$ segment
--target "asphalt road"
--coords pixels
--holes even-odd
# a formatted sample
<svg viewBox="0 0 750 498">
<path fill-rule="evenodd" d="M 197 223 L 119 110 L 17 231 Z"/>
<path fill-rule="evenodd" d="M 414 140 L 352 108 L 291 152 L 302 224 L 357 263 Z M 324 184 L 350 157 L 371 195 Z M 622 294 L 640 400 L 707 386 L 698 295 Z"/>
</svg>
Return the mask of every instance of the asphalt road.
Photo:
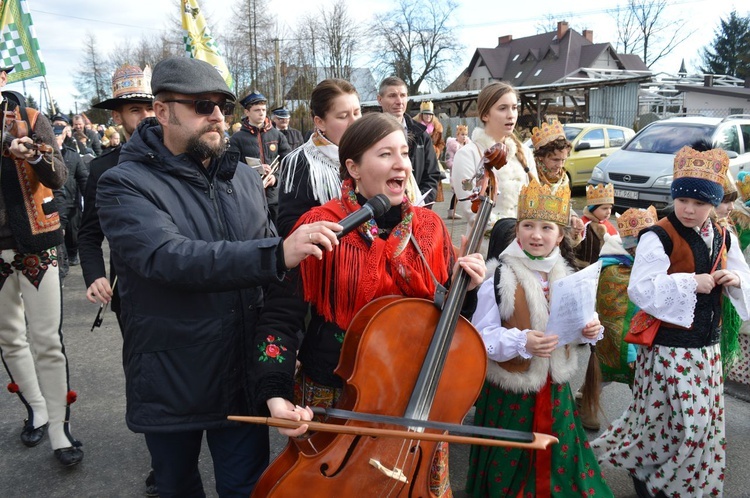
<svg viewBox="0 0 750 498">
<path fill-rule="evenodd" d="M 47 439 L 35 448 L 27 448 L 21 444 L 19 437 L 25 412 L 18 400 L 3 389 L 0 393 L 0 498 L 27 497 L 135 497 L 143 495 L 145 477 L 149 469 L 149 458 L 142 436 L 129 431 L 124 422 L 124 381 L 121 363 L 121 338 L 114 315 L 108 312 L 101 328 L 90 331 L 97 309 L 85 300 L 80 267 L 73 267 L 64 287 L 64 331 L 73 388 L 78 392 L 78 400 L 72 407 L 72 433 L 84 443 L 85 458 L 82 464 L 70 469 L 61 469 L 54 458 Z M 727 460 L 728 465 L 725 497 L 750 497 L 750 473 L 746 470 L 750 455 L 750 404 L 741 398 L 748 399 L 748 391 L 734 389 L 735 396 L 726 396 L 728 453 Z M 626 386 L 613 385 L 606 388 L 602 399 L 605 411 L 605 421 L 612 421 L 621 414 L 629 402 L 630 394 Z M 462 492 L 466 478 L 468 446 L 451 446 L 451 478 L 455 496 L 459 498 L 467 496 Z M 636 497 L 626 473 L 605 468 L 605 474 L 616 496 L 620 498 Z M 204 450 L 200 465 L 208 496 L 215 496 L 210 455 Z M 588 354 L 580 354 L 580 374 L 571 384 L 575 389 L 581 384 Z M 456 241 L 465 228 L 463 221 L 447 221 Z M 271 434 L 273 451 L 278 453 L 285 441 L 272 429 Z M 445 216 L 448 202 L 436 204 L 436 211 Z M 7 386 L 8 379 L 4 369 L 0 369 L 0 385 Z M 580 197 L 574 202 L 579 210 L 584 202 Z"/>
</svg>

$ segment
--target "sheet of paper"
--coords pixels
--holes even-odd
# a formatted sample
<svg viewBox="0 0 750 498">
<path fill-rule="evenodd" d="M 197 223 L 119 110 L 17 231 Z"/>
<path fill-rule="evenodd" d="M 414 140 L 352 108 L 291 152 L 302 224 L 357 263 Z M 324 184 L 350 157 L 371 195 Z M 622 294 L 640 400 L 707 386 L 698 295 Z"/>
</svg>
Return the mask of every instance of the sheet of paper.
<svg viewBox="0 0 750 498">
<path fill-rule="evenodd" d="M 254 158 L 246 156 L 245 159 L 246 163 L 250 166 L 256 169 L 262 169 L 261 163 L 259 158 Z"/>
<path fill-rule="evenodd" d="M 601 260 L 584 269 L 561 279 L 553 283 L 551 288 L 550 311 L 550 316 L 545 334 L 549 335 L 554 334 L 559 335 L 559 346 L 570 343 L 578 343 L 582 337 L 582 328 L 595 317 L 596 296 L 599 277 L 601 269 Z"/>
<path fill-rule="evenodd" d="M 425 199 L 427 196 L 432 190 L 433 189 L 429 189 L 423 194 L 418 194 L 414 203 L 415 206 L 424 206 L 425 204 Z"/>
</svg>

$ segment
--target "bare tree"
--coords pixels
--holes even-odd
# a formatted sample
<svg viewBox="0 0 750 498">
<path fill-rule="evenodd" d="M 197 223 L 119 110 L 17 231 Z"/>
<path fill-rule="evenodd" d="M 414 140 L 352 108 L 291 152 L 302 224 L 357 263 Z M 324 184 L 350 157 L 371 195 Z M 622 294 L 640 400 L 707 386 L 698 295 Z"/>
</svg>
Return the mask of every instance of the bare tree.
<svg viewBox="0 0 750 498">
<path fill-rule="evenodd" d="M 375 61 L 376 66 L 383 74 L 393 74 L 403 79 L 407 84 L 409 94 L 417 94 L 424 82 L 436 88 L 444 86 L 445 80 L 444 70 L 452 64 L 454 56 L 458 54 L 462 47 L 453 32 L 452 15 L 459 5 L 453 0 L 399 0 L 397 8 L 376 16 L 371 30 L 377 40 L 375 47 L 377 55 Z"/>
<path fill-rule="evenodd" d="M 616 23 L 617 37 L 615 47 L 616 53 L 633 53 L 642 43 L 642 37 L 637 25 L 635 15 L 632 9 L 628 7 L 618 7 L 612 11 L 612 16 Z"/>
<path fill-rule="evenodd" d="M 353 60 L 357 54 L 360 36 L 360 31 L 353 19 L 349 16 L 345 0 L 337 0 L 328 11 L 321 7 L 320 16 L 320 35 L 323 48 L 323 65 L 326 69 L 326 76 L 334 78 L 350 79 Z"/>
<path fill-rule="evenodd" d="M 686 22 L 681 19 L 671 19 L 665 15 L 665 11 L 669 5 L 669 0 L 628 0 L 627 11 L 622 16 L 623 26 L 618 26 L 618 43 L 622 43 L 624 52 L 639 54 L 646 65 L 650 67 L 655 63 L 669 54 L 691 35 L 690 31 L 685 28 Z"/>
<path fill-rule="evenodd" d="M 78 93 L 77 98 L 86 100 L 89 106 L 102 101 L 107 98 L 111 84 L 111 68 L 106 59 L 98 50 L 96 38 L 91 32 L 87 32 L 84 37 L 83 42 L 83 54 L 75 80 Z"/>
<path fill-rule="evenodd" d="M 273 65 L 273 45 L 275 20 L 268 13 L 267 0 L 244 0 L 235 5 L 230 29 L 231 33 L 226 36 L 231 42 L 236 55 L 232 58 L 236 60 L 243 56 L 246 61 L 246 68 L 235 67 L 237 71 L 248 71 L 246 78 L 238 74 L 238 80 L 250 82 L 243 88 L 237 85 L 238 92 L 242 93 L 247 90 L 260 89 L 269 93 L 273 84 L 273 75 L 268 73 L 269 68 Z"/>
</svg>

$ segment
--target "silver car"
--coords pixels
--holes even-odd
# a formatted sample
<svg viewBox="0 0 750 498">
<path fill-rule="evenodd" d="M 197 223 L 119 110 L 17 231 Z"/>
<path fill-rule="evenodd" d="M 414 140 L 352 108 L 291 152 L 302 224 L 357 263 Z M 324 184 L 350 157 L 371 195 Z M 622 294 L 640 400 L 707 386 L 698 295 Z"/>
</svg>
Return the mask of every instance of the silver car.
<svg viewBox="0 0 750 498">
<path fill-rule="evenodd" d="M 650 123 L 622 148 L 600 162 L 593 170 L 589 184 L 612 183 L 615 189 L 615 207 L 623 209 L 634 207 L 647 207 L 651 205 L 660 210 L 671 204 L 671 185 L 675 153 L 685 145 L 708 148 L 724 147 L 730 158 L 730 170 L 734 178 L 739 171 L 750 170 L 750 115 L 737 115 L 726 118 L 684 117 L 670 118 Z"/>
</svg>

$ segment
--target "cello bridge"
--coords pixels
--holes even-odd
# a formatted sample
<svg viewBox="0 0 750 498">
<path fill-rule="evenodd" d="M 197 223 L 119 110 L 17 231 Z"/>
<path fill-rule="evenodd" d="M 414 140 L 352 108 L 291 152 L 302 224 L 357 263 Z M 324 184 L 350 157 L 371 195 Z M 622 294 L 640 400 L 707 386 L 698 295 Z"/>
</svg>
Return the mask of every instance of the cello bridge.
<svg viewBox="0 0 750 498">
<path fill-rule="evenodd" d="M 388 477 L 407 484 L 408 481 L 406 476 L 401 469 L 395 468 L 392 470 L 387 468 L 381 464 L 378 460 L 374 459 L 370 459 L 368 463 Z"/>
</svg>

